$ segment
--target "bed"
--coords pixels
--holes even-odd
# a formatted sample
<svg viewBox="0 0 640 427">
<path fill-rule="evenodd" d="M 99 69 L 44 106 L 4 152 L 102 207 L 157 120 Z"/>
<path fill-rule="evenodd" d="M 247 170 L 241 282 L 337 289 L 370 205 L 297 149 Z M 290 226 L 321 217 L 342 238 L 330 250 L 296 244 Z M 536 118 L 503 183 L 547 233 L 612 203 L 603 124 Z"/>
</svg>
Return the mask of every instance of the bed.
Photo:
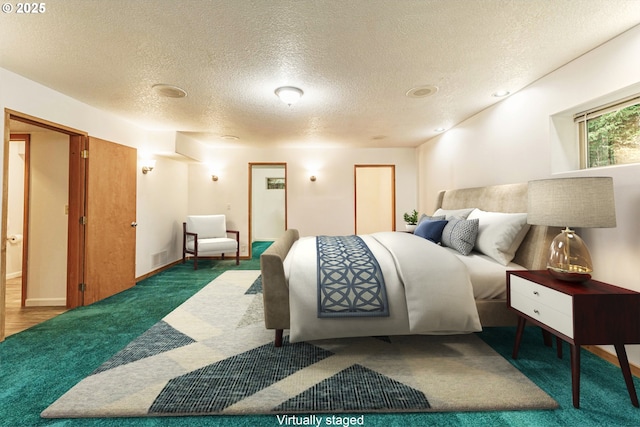
<svg viewBox="0 0 640 427">
<path fill-rule="evenodd" d="M 506 307 L 506 271 L 516 269 L 545 269 L 548 246 L 559 230 L 548 227 L 523 225 L 520 230 L 512 229 L 511 234 L 519 234 L 507 244 L 511 253 L 495 252 L 495 218 L 514 220 L 527 211 L 527 183 L 449 190 L 440 192 L 433 217 L 424 218 L 428 222 L 444 222 L 443 242 L 434 242 L 410 233 L 390 232 L 359 236 L 374 257 L 386 282 L 386 313 L 351 317 L 324 315 L 320 312 L 320 292 L 312 282 L 317 284 L 320 260 L 307 255 L 308 251 L 322 253 L 319 236 L 301 237 L 297 230 L 289 229 L 260 256 L 264 305 L 265 327 L 275 331 L 275 346 L 282 346 L 283 330 L 289 330 L 290 342 L 330 338 L 381 335 L 470 333 L 489 326 L 507 326 L 516 324 L 516 318 Z M 444 244 L 445 236 L 451 236 L 452 225 L 477 225 L 478 231 L 470 252 L 463 254 L 451 239 Z M 439 297 L 424 297 L 423 286 L 435 287 L 430 293 Z M 415 252 L 424 259 L 436 260 L 429 265 L 413 257 Z"/>
</svg>

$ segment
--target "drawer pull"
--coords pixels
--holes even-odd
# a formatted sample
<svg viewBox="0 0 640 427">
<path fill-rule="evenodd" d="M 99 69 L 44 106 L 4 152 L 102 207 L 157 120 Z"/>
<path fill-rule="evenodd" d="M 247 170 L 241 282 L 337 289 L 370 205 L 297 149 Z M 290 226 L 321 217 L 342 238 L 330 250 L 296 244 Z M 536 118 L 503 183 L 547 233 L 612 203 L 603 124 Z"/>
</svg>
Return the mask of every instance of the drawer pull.
<svg viewBox="0 0 640 427">
<path fill-rule="evenodd" d="M 533 291 L 533 294 L 537 296 L 539 296 L 539 292 L 537 291 Z"/>
<path fill-rule="evenodd" d="M 534 313 L 538 315 L 540 315 L 540 313 L 538 309 L 534 309 Z"/>
</svg>

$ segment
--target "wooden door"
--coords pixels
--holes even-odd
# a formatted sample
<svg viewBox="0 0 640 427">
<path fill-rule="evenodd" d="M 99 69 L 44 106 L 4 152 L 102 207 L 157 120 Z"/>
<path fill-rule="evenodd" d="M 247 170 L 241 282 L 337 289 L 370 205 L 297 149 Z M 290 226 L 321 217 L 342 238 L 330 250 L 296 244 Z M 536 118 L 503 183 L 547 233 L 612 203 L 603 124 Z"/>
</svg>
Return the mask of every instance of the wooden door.
<svg viewBox="0 0 640 427">
<path fill-rule="evenodd" d="M 136 149 L 118 144 L 90 137 L 88 143 L 88 158 L 86 164 L 86 208 L 84 281 L 85 288 L 83 304 L 87 305 L 118 293 L 135 285 L 136 211 L 136 177 L 137 153 Z"/>
<path fill-rule="evenodd" d="M 395 165 L 355 165 L 354 175 L 355 189 L 355 234 L 367 234 L 382 231 L 395 231 Z"/>
</svg>

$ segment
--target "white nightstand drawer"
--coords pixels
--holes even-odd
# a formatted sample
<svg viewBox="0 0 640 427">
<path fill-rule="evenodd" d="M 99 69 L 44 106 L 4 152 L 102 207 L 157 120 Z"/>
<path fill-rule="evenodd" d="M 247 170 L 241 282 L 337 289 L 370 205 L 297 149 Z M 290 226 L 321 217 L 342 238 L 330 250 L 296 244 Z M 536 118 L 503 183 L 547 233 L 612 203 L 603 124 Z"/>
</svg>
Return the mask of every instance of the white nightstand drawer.
<svg viewBox="0 0 640 427">
<path fill-rule="evenodd" d="M 548 305 L 543 304 L 539 301 L 534 300 L 523 295 L 523 294 L 511 291 L 511 306 L 515 309 L 540 322 L 573 339 L 573 325 L 572 316 L 557 310 Z"/>
<path fill-rule="evenodd" d="M 511 296 L 518 294 L 531 299 L 536 302 L 550 307 L 559 312 L 571 317 L 573 310 L 573 300 L 571 296 L 517 276 L 511 276 Z"/>
</svg>

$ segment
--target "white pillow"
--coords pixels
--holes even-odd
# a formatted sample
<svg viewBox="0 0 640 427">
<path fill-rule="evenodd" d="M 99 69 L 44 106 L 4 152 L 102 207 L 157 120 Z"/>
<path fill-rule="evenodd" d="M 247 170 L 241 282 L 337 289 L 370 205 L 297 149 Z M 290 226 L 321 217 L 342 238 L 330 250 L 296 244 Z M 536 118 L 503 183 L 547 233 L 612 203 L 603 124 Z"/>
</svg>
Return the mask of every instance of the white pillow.
<svg viewBox="0 0 640 427">
<path fill-rule="evenodd" d="M 445 216 L 445 219 L 449 220 L 455 218 L 463 219 L 467 219 L 468 215 L 475 209 L 473 208 L 468 208 L 452 210 L 447 210 L 440 208 L 434 212 L 433 216 Z"/>
<path fill-rule="evenodd" d="M 474 209 L 466 219 L 479 219 L 479 228 L 474 249 L 492 258 L 503 265 L 507 265 L 514 257 L 517 250 L 524 238 L 530 227 L 527 223 L 527 213 L 514 213 L 486 212 L 479 209 Z"/>
</svg>

